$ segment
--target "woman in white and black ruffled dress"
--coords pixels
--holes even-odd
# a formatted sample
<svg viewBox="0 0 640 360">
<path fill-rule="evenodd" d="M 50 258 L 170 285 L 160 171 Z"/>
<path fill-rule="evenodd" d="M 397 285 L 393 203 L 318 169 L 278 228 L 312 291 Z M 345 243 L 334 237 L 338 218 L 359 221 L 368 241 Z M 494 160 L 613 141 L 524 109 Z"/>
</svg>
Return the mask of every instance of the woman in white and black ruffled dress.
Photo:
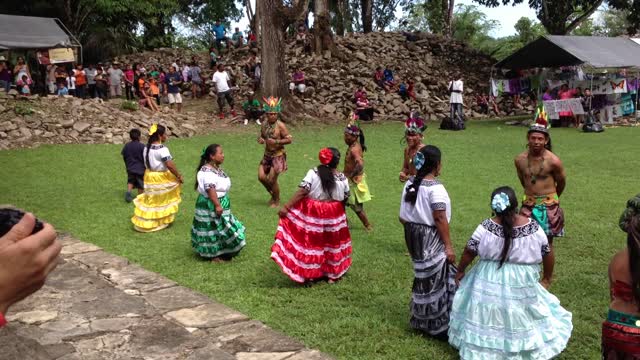
<svg viewBox="0 0 640 360">
<path fill-rule="evenodd" d="M 455 291 L 455 281 L 456 269 L 454 265 L 455 257 L 449 233 L 449 223 L 451 216 L 451 205 L 447 191 L 437 178 L 441 170 L 441 153 L 437 147 L 429 145 L 421 148 L 414 157 L 413 162 L 417 171 L 417 175 L 408 179 L 403 191 L 400 209 L 400 221 L 404 225 L 405 241 L 413 262 L 414 276 L 410 306 L 411 315 L 410 326 L 428 335 L 444 340 L 446 339 L 449 321 L 449 315 Z"/>
</svg>

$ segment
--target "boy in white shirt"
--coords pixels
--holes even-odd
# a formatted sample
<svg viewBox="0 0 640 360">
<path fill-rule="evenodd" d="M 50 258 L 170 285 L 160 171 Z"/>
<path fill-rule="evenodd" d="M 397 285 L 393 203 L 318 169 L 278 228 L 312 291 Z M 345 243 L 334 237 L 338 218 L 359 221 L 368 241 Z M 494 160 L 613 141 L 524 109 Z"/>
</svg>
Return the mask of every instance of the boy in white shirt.
<svg viewBox="0 0 640 360">
<path fill-rule="evenodd" d="M 231 79 L 229 75 L 225 70 L 223 64 L 218 64 L 218 70 L 213 74 L 212 80 L 215 85 L 217 96 L 217 101 L 220 111 L 219 115 L 220 119 L 224 119 L 224 106 L 225 98 L 231 110 L 231 114 L 234 118 L 237 115 L 234 106 L 234 102 L 232 94 L 232 90 L 229 85 Z"/>
<path fill-rule="evenodd" d="M 68 91 L 68 95 L 76 96 L 76 77 L 72 75 L 71 76 L 67 76 L 66 80 Z"/>
<path fill-rule="evenodd" d="M 457 80 L 453 80 L 449 82 L 450 101 L 451 111 L 451 118 L 453 121 L 457 115 L 460 121 L 464 122 L 463 99 L 463 82 L 461 76 L 457 73 L 456 76 Z"/>
</svg>

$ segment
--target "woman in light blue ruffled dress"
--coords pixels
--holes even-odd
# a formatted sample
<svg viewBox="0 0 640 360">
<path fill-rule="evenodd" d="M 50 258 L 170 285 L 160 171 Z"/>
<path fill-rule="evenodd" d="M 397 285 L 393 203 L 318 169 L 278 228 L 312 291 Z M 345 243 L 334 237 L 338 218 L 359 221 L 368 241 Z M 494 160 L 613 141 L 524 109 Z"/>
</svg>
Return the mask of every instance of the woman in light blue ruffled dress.
<svg viewBox="0 0 640 360">
<path fill-rule="evenodd" d="M 552 278 L 553 268 L 553 258 L 548 255 L 550 251 L 546 235 L 537 222 L 518 214 L 518 204 L 514 190 L 509 187 L 501 187 L 492 192 L 491 203 L 495 216 L 482 222 L 476 229 L 464 250 L 456 277 L 459 287 L 454 297 L 449 326 L 449 343 L 458 349 L 461 359 L 550 359 L 562 353 L 572 333 L 572 314 L 561 307 L 558 299 L 547 291 Z M 465 270 L 477 255 L 480 261 L 465 276 Z M 540 266 L 541 262 L 543 266 L 543 276 L 540 282 Z"/>
</svg>

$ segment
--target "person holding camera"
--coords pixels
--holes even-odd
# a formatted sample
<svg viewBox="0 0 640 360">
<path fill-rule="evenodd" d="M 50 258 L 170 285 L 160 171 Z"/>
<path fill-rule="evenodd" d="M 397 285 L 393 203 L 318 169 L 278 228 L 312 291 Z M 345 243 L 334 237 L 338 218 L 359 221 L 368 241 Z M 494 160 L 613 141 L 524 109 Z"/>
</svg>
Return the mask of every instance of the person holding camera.
<svg viewBox="0 0 640 360">
<path fill-rule="evenodd" d="M 33 214 L 28 213 L 23 215 L 20 211 L 9 209 L 1 209 L 0 215 L 0 327 L 6 324 L 5 314 L 11 306 L 39 290 L 44 284 L 47 277 L 55 268 L 58 263 L 58 256 L 62 247 L 55 230 L 50 224 L 42 224 L 37 221 Z M 17 216 L 23 216 L 17 223 L 9 228 L 10 221 Z"/>
</svg>

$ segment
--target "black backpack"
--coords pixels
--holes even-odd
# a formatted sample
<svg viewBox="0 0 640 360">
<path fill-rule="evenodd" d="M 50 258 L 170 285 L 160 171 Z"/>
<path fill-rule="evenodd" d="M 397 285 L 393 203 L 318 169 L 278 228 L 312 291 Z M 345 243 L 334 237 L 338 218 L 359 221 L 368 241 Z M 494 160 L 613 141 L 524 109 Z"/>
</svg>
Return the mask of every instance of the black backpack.
<svg viewBox="0 0 640 360">
<path fill-rule="evenodd" d="M 585 116 L 585 122 L 582 128 L 583 132 L 596 132 L 596 133 L 605 131 L 604 130 L 603 126 L 595 117 L 592 111 L 588 111 L 586 118 Z"/>
<path fill-rule="evenodd" d="M 440 129 L 443 130 L 450 130 L 457 131 L 466 129 L 465 124 L 463 120 L 456 116 L 453 120 L 450 116 L 445 116 L 442 121 L 440 125 Z"/>
</svg>

